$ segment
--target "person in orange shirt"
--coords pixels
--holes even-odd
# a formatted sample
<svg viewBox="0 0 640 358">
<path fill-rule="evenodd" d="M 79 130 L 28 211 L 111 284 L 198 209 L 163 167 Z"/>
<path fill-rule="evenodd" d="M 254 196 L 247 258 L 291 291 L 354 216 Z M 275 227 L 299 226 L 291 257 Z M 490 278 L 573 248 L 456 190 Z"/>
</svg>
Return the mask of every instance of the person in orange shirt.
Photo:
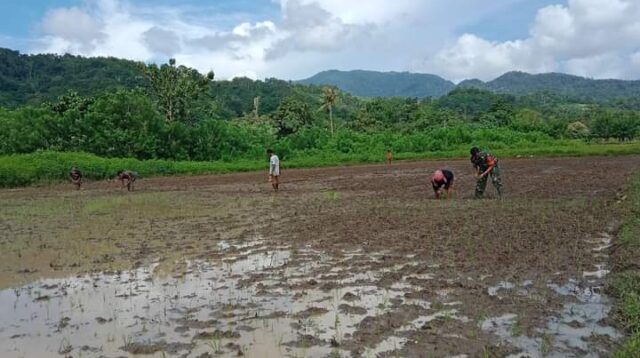
<svg viewBox="0 0 640 358">
<path fill-rule="evenodd" d="M 391 164 L 392 160 L 393 160 L 393 156 L 391 150 L 387 150 L 386 154 L 387 164 Z"/>
</svg>

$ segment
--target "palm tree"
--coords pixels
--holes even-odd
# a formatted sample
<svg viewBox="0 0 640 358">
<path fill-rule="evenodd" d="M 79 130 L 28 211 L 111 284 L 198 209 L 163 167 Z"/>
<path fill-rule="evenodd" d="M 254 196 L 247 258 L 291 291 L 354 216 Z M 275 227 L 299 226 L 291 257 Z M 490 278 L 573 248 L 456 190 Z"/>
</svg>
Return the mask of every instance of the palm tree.
<svg viewBox="0 0 640 358">
<path fill-rule="evenodd" d="M 337 99 L 337 92 L 335 88 L 331 87 L 323 87 L 323 103 L 320 109 L 328 109 L 329 113 L 331 134 L 333 137 L 334 131 L 333 117 L 332 110 L 336 103 Z"/>
<path fill-rule="evenodd" d="M 254 108 L 253 112 L 255 120 L 259 119 L 259 110 L 261 97 L 259 96 L 258 96 L 253 99 Z"/>
</svg>

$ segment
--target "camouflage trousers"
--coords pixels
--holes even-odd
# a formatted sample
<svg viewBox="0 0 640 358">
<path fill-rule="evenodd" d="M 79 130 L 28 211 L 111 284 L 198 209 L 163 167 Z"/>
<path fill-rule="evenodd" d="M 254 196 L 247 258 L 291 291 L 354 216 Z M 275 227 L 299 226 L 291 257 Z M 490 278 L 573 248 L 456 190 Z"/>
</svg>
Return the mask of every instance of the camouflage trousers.
<svg viewBox="0 0 640 358">
<path fill-rule="evenodd" d="M 501 172 L 500 168 L 497 164 L 489 173 L 482 178 L 477 181 L 475 189 L 475 198 L 481 198 L 484 194 L 487 185 L 488 177 L 490 177 L 493 185 L 496 189 L 498 196 L 502 197 L 502 191 L 503 193 L 502 186 L 503 186 L 501 178 Z"/>
</svg>

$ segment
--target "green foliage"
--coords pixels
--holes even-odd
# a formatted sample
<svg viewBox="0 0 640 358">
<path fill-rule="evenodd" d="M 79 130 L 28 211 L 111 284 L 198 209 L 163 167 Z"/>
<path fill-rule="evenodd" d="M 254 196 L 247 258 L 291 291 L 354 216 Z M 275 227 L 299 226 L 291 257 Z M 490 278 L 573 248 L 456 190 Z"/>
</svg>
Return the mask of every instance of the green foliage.
<svg viewBox="0 0 640 358">
<path fill-rule="evenodd" d="M 627 268 L 623 271 L 617 272 L 610 280 L 607 287 L 609 294 L 615 298 L 614 317 L 630 336 L 621 346 L 613 357 L 635 357 L 640 356 L 640 273 L 637 269 L 637 263 L 640 256 L 640 213 L 637 208 L 640 204 L 640 177 L 635 177 L 627 191 L 628 200 L 624 203 L 627 210 L 627 215 L 620 234 L 619 241 L 620 247 L 616 251 L 624 253 L 618 256 L 618 266 Z"/>
<path fill-rule="evenodd" d="M 296 132 L 300 129 L 311 124 L 312 118 L 309 107 L 305 102 L 293 97 L 286 97 L 278 107 L 276 111 L 273 115 L 273 121 L 279 135 L 284 136 L 292 134 Z"/>
<path fill-rule="evenodd" d="M 594 113 L 594 118 L 592 122 L 592 133 L 594 137 L 606 139 L 610 138 L 614 138 L 621 141 L 630 140 L 636 137 L 640 134 L 640 113 L 636 112 L 615 110 L 607 109 L 609 110 L 600 110 Z"/>
<path fill-rule="evenodd" d="M 158 66 L 154 64 L 144 65 L 143 70 L 149 81 L 151 93 L 168 122 L 180 121 L 181 122 L 186 122 L 192 119 L 190 111 L 193 103 L 199 96 L 207 91 L 209 82 L 213 80 L 214 76 L 213 72 L 209 72 L 206 76 L 201 75 L 198 71 L 184 66 L 176 66 L 175 60 L 171 59 L 168 64 Z"/>
<path fill-rule="evenodd" d="M 6 156 L 0 156 L 0 187 L 15 187 L 42 183 L 63 181 L 67 179 L 70 167 L 77 166 L 86 178 L 96 180 L 114 178 L 118 170 L 129 169 L 137 171 L 141 177 L 184 174 L 220 173 L 255 170 L 265 165 L 256 161 L 240 160 L 232 163 L 220 162 L 189 162 L 154 160 L 141 161 L 134 159 L 126 159 L 102 158 L 94 155 L 81 153 L 39 152 L 37 153 Z"/>
<path fill-rule="evenodd" d="M 327 109 L 329 113 L 330 121 L 330 129 L 332 136 L 334 133 L 333 110 L 333 108 L 336 104 L 338 96 L 337 90 L 332 87 L 324 87 L 323 90 L 322 106 L 321 109 Z"/>
<path fill-rule="evenodd" d="M 308 128 L 274 143 L 275 152 L 281 156 L 281 164 L 284 169 L 295 168 L 332 166 L 348 164 L 383 162 L 386 148 L 393 148 L 395 159 L 467 158 L 470 145 L 489 143 L 487 147 L 500 157 L 520 156 L 615 155 L 640 153 L 640 144 L 589 144 L 579 141 L 542 141 L 539 134 L 528 137 L 514 138 L 518 146 L 507 146 L 499 142 L 491 142 L 486 139 L 503 140 L 510 137 L 513 132 L 503 131 L 499 135 L 486 138 L 487 132 L 469 132 L 464 144 L 453 145 L 440 151 L 427 151 L 429 145 L 438 146 L 426 135 L 404 136 L 389 132 L 369 135 L 348 131 L 339 131 L 332 138 L 325 129 Z M 193 161 L 145 160 L 99 157 L 91 154 L 70 152 L 40 152 L 0 156 L 0 187 L 14 187 L 68 180 L 68 173 L 71 167 L 78 166 L 86 178 L 95 180 L 115 177 L 116 170 L 127 169 L 136 170 L 142 177 L 176 175 L 188 175 L 245 171 L 266 170 L 268 164 L 264 157 L 266 148 L 254 146 L 250 152 L 231 160 L 225 155 L 217 161 Z M 452 129 L 452 133 L 440 132 L 440 138 L 455 137 L 457 129 Z M 239 127 L 236 139 L 240 141 L 243 129 Z M 215 155 L 220 156 L 219 148 L 214 147 Z M 318 137 L 313 133 L 322 133 Z"/>
<path fill-rule="evenodd" d="M 624 342 L 620 349 L 614 353 L 614 358 L 635 358 L 640 356 L 640 333 L 636 333 Z"/>
<path fill-rule="evenodd" d="M 146 81 L 139 69 L 139 65 L 135 62 L 111 58 L 86 58 L 70 55 L 23 55 L 16 51 L 0 48 L 0 107 L 14 108 L 26 105 L 38 105 L 46 101 L 53 101 L 71 90 L 84 97 L 92 97 L 107 91 L 113 91 L 119 89 L 132 89 L 136 87 L 146 85 Z"/>
<path fill-rule="evenodd" d="M 579 121 L 575 121 L 577 122 L 572 122 L 567 125 L 567 131 L 570 137 L 578 139 L 582 138 L 586 138 L 589 136 L 590 132 L 589 128 L 583 123 Z"/>
<path fill-rule="evenodd" d="M 3 65 L 21 73 L 20 66 L 30 61 L 54 64 L 61 70 L 74 63 L 86 65 L 100 63 L 112 69 L 134 68 L 137 72 L 130 76 L 144 80 L 126 82 L 130 89 L 109 88 L 100 94 L 85 96 L 70 85 L 56 97 L 38 106 L 23 106 L 12 110 L 0 109 L 0 156 L 41 151 L 87 152 L 106 158 L 135 158 L 141 160 L 218 161 L 263 160 L 266 147 L 275 148 L 282 159 L 294 164 L 307 165 L 380 160 L 387 149 L 392 149 L 398 158 L 466 155 L 469 145 L 479 145 L 499 152 L 537 154 L 586 154 L 612 152 L 635 152 L 636 145 L 613 147 L 589 146 L 573 139 L 608 141 L 612 137 L 626 142 L 639 136 L 639 112 L 583 103 L 553 94 L 541 93 L 521 98 L 463 86 L 440 98 L 357 98 L 340 92 L 336 89 L 302 85 L 274 79 L 255 81 L 245 78 L 237 78 L 230 81 L 211 81 L 212 75 L 204 76 L 192 69 L 170 63 L 162 66 L 147 66 L 114 60 L 59 57 L 19 56 L 12 52 L 2 58 L 14 58 Z M 10 86 L 0 93 L 15 93 L 16 87 Z M 96 72 L 96 81 L 105 84 L 99 76 Z M 133 89 L 133 83 L 145 86 Z"/>
</svg>

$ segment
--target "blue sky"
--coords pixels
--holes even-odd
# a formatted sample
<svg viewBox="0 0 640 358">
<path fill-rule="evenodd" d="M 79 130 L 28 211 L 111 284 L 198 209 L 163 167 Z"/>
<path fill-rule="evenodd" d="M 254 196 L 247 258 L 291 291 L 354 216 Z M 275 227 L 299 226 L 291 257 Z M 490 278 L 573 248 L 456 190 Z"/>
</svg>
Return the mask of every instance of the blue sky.
<svg viewBox="0 0 640 358">
<path fill-rule="evenodd" d="M 518 70 L 533 72 L 558 71 L 599 78 L 638 78 L 640 74 L 640 1 L 632 0 L 368 0 L 365 7 L 361 2 L 337 0 L 70 0 L 0 1 L 0 47 L 9 47 L 28 53 L 71 53 L 89 56 L 112 56 L 150 62 L 164 61 L 170 57 L 203 71 L 212 69 L 222 78 L 245 76 L 256 78 L 275 77 L 298 80 L 325 69 L 361 69 L 430 72 L 457 81 L 467 78 L 491 79 L 507 71 Z"/>
</svg>

